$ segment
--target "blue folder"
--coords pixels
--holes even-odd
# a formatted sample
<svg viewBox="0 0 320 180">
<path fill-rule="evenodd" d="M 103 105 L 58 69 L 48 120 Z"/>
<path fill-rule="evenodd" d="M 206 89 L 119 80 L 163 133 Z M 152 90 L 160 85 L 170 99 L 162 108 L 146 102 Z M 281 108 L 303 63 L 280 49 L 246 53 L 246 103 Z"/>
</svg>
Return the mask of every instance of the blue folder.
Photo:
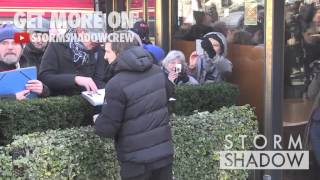
<svg viewBox="0 0 320 180">
<path fill-rule="evenodd" d="M 29 67 L 27 68 L 23 68 L 9 71 L 1 72 L 0 73 L 0 95 L 16 94 L 18 92 L 25 90 L 25 86 L 29 80 L 36 80 L 37 78 L 37 72 L 36 67 Z M 32 93 L 31 92 L 29 96 L 28 94 L 28 98 L 31 98 L 36 97 L 36 94 Z"/>
</svg>

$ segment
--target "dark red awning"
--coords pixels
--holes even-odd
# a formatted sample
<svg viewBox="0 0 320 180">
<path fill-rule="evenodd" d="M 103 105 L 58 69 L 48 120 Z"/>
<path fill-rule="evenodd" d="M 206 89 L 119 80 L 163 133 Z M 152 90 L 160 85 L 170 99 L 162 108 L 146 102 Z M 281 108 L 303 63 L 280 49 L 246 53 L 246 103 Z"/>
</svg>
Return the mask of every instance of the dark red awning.
<svg viewBox="0 0 320 180">
<path fill-rule="evenodd" d="M 1 0 L 0 3 L 0 17 L 11 17 L 18 11 L 22 11 L 27 12 L 29 11 L 42 12 L 59 11 L 57 12 L 64 11 L 76 10 L 83 11 L 93 11 L 94 9 L 94 0 Z M 48 13 L 47 16 L 49 15 Z"/>
</svg>

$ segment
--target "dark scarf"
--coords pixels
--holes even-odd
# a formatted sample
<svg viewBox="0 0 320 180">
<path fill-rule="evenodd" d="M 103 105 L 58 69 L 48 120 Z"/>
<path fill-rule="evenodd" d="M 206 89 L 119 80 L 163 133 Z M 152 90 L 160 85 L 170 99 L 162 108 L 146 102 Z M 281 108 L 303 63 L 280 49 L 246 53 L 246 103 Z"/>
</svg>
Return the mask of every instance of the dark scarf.
<svg viewBox="0 0 320 180">
<path fill-rule="evenodd" d="M 6 71 L 13 70 L 17 68 L 16 65 L 9 65 L 1 61 L 0 62 L 0 72 Z"/>
<path fill-rule="evenodd" d="M 103 81 L 106 82 L 107 82 L 114 77 L 116 73 L 115 70 L 116 62 L 114 62 L 110 64 L 106 67 L 105 72 L 104 78 Z"/>
</svg>

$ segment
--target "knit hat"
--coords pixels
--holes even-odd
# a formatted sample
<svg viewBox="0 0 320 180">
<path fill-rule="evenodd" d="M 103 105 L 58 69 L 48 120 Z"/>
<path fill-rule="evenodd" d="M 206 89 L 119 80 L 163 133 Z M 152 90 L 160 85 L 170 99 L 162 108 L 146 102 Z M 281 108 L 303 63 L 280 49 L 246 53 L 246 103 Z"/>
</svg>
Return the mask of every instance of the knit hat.
<svg viewBox="0 0 320 180">
<path fill-rule="evenodd" d="M 148 24 L 144 21 L 139 21 L 135 23 L 133 29 L 130 29 L 133 31 L 138 34 L 140 38 L 144 44 L 148 44 L 150 43 L 149 38 L 149 28 Z"/>
<path fill-rule="evenodd" d="M 0 28 L 0 42 L 7 39 L 14 39 L 14 34 L 19 31 L 15 28 L 15 26 L 11 24 L 3 24 Z"/>
<path fill-rule="evenodd" d="M 30 20 L 33 21 L 35 26 L 35 28 L 28 28 L 28 30 L 35 32 L 39 32 L 48 33 L 50 29 L 50 23 L 47 19 L 40 17 L 35 17 Z M 40 26 L 38 26 L 38 23 L 40 23 Z"/>
<path fill-rule="evenodd" d="M 163 60 L 165 56 L 165 53 L 163 49 L 158 46 L 150 44 L 146 44 L 145 46 L 144 44 L 144 49 L 145 49 L 154 57 L 155 61 L 159 63 L 159 62 Z"/>
</svg>

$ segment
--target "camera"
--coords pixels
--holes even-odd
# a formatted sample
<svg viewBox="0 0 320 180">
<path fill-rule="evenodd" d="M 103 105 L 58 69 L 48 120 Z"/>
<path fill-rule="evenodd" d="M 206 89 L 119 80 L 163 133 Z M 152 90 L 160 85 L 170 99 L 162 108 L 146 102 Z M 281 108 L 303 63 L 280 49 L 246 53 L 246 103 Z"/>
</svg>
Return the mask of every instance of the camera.
<svg viewBox="0 0 320 180">
<path fill-rule="evenodd" d="M 175 69 L 175 73 L 181 73 L 182 69 L 182 65 L 180 64 L 176 64 Z"/>
</svg>

